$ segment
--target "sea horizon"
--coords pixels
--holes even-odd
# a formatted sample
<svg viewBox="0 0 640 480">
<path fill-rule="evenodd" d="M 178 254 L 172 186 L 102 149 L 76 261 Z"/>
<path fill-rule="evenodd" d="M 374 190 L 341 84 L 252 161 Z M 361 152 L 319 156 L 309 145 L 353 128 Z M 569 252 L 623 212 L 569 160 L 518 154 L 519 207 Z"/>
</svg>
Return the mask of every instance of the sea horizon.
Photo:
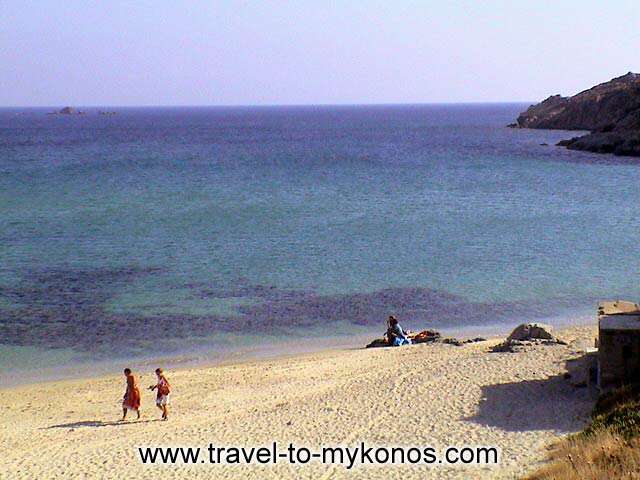
<svg viewBox="0 0 640 480">
<path fill-rule="evenodd" d="M 211 109 L 220 108 L 224 109 L 263 108 L 277 108 L 298 107 L 302 108 L 309 107 L 356 107 L 391 107 L 454 106 L 511 105 L 528 105 L 536 103 L 540 100 L 523 101 L 525 100 L 503 101 L 497 100 L 495 101 L 475 101 L 425 102 L 401 102 L 343 103 L 279 103 L 257 104 L 144 104 L 137 105 L 109 104 L 81 104 L 65 103 L 50 105 L 34 105 L 30 106 L 20 105 L 8 105 L 0 106 L 0 110 L 29 109 L 53 109 L 65 107 L 71 107 L 78 110 L 83 109 L 117 108 L 128 109 L 159 109 L 196 108 Z"/>
</svg>

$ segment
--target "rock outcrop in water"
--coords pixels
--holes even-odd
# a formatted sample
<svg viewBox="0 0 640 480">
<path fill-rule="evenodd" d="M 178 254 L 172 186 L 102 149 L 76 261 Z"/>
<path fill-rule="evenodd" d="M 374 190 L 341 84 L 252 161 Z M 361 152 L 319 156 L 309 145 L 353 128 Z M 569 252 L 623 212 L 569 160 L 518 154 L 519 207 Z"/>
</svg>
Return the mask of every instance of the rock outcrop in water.
<svg viewBox="0 0 640 480">
<path fill-rule="evenodd" d="M 86 113 L 83 111 L 79 111 L 72 107 L 66 106 L 59 110 L 51 112 L 49 112 L 49 115 L 83 115 Z"/>
<path fill-rule="evenodd" d="M 572 97 L 552 96 L 537 105 L 532 105 L 518 117 L 515 127 L 522 128 L 576 130 L 590 130 L 589 134 L 562 141 L 557 144 L 571 149 L 620 155 L 640 156 L 640 74 L 630 73 L 593 87 Z"/>
</svg>

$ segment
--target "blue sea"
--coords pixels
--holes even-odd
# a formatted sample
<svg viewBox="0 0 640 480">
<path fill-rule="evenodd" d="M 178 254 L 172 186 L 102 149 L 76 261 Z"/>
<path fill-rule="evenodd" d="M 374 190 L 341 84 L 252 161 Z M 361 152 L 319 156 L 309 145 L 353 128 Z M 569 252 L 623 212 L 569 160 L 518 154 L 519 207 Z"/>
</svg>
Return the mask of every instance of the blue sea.
<svg viewBox="0 0 640 480">
<path fill-rule="evenodd" d="M 631 159 L 570 151 L 553 145 L 577 132 L 506 129 L 527 104 L 452 105 L 165 108 L 111 108 L 117 115 L 99 115 L 97 108 L 85 108 L 85 115 L 47 115 L 51 109 L 0 109 L 0 374 L 8 379 L 75 371 L 89 365 L 114 365 L 160 358 L 227 359 L 240 352 L 293 341 L 313 347 L 329 337 L 347 339 L 382 333 L 387 315 L 394 313 L 405 328 L 465 329 L 510 326 L 528 320 L 595 319 L 595 304 L 600 298 L 640 298 L 640 166 Z"/>
</svg>

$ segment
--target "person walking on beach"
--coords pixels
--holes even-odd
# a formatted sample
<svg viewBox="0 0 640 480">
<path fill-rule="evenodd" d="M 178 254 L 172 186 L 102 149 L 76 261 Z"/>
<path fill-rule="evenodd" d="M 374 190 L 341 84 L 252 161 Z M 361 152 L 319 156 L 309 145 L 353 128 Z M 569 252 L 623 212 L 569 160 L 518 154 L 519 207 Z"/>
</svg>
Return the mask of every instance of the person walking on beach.
<svg viewBox="0 0 640 480">
<path fill-rule="evenodd" d="M 126 419 L 127 414 L 129 410 L 136 411 L 138 420 L 140 416 L 141 396 L 137 381 L 130 368 L 125 368 L 124 371 L 126 378 L 127 385 L 122 404 L 123 408 L 123 413 L 122 422 Z"/>
<path fill-rule="evenodd" d="M 392 346 L 410 345 L 412 342 L 407 336 L 405 331 L 403 330 L 395 316 L 391 315 L 388 320 L 388 325 L 387 335 L 389 340 L 389 344 Z"/>
<path fill-rule="evenodd" d="M 157 384 L 149 387 L 150 390 L 157 390 L 156 403 L 157 407 L 162 411 L 162 420 L 168 420 L 168 399 L 170 392 L 170 385 L 164 374 L 163 370 L 161 368 L 157 368 L 155 371 L 157 378 Z"/>
</svg>

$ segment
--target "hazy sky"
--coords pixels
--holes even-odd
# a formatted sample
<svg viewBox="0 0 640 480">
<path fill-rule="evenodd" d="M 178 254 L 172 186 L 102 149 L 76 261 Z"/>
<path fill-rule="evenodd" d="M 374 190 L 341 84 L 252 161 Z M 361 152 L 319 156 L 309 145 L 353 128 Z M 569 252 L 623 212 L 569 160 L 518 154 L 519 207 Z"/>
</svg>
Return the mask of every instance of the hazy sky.
<svg viewBox="0 0 640 480">
<path fill-rule="evenodd" d="M 356 0 L 348 1 L 298 1 L 66 0 L 0 0 L 0 106 L 109 105 L 164 105 L 394 103 L 539 100 L 553 93 L 571 94 L 631 70 L 640 72 L 640 0 L 562 1 L 451 1 Z"/>
</svg>

